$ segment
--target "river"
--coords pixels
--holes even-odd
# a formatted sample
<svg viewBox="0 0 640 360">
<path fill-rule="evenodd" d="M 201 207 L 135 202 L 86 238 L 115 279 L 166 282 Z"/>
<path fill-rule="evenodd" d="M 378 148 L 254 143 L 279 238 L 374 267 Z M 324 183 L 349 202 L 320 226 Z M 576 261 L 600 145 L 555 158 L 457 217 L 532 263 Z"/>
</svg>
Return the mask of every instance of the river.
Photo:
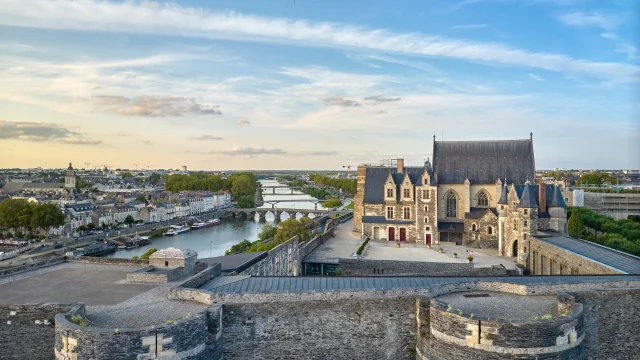
<svg viewBox="0 0 640 360">
<path fill-rule="evenodd" d="M 209 228 L 194 230 L 172 237 L 159 237 L 152 240 L 151 244 L 139 247 L 138 249 L 122 250 L 106 255 L 106 257 L 123 258 L 128 258 L 145 253 L 150 248 L 159 248 L 173 247 L 188 248 L 196 251 L 199 258 L 221 256 L 233 245 L 238 243 L 245 239 L 252 241 L 256 240 L 261 229 L 266 224 L 273 224 L 274 216 L 268 212 L 266 216 L 266 222 L 258 222 L 257 216 L 255 219 L 239 220 L 223 219 L 219 225 Z M 277 204 L 278 210 L 286 212 L 288 208 L 292 212 L 301 209 L 314 209 L 314 203 L 307 200 L 316 200 L 309 195 L 291 195 L 291 188 L 276 189 L 276 195 L 272 194 L 272 189 L 264 189 L 263 200 L 299 200 L 299 201 Z M 275 180 L 261 180 L 262 186 L 283 186 Z M 281 214 L 281 220 L 285 220 L 290 216 L 286 213 Z M 271 204 L 266 204 L 261 208 L 271 208 Z M 299 190 L 294 190 L 294 194 L 302 194 Z M 323 209 L 320 204 L 317 209 Z"/>
</svg>

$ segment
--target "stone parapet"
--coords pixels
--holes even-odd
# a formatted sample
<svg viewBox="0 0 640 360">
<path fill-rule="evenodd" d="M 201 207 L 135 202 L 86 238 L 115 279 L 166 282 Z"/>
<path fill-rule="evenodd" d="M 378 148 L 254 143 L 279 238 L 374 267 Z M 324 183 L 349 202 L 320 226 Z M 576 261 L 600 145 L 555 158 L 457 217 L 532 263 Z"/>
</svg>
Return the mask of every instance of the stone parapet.
<svg viewBox="0 0 640 360">
<path fill-rule="evenodd" d="M 479 268 L 474 268 L 474 264 L 470 263 L 450 263 L 428 262 L 405 261 L 341 258 L 339 260 L 340 268 L 344 270 L 345 275 L 358 276 L 417 276 L 421 275 L 432 276 L 506 276 L 507 273 L 505 267 Z"/>
<path fill-rule="evenodd" d="M 99 257 L 77 256 L 66 256 L 65 259 L 69 262 L 75 262 L 91 264 L 113 265 L 124 266 L 145 266 L 149 265 L 149 259 L 135 259 L 117 258 Z"/>
<path fill-rule="evenodd" d="M 10 275 L 19 273 L 43 268 L 59 264 L 65 261 L 65 256 L 55 256 L 29 264 L 8 268 L 0 271 L 0 278 Z"/>
</svg>

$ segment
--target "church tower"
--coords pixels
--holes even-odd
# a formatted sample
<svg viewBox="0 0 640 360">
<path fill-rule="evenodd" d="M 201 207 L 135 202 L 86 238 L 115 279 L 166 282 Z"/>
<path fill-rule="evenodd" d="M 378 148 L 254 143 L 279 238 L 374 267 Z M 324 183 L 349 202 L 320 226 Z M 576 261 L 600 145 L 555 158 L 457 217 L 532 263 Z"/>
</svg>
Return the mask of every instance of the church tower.
<svg viewBox="0 0 640 360">
<path fill-rule="evenodd" d="M 69 163 L 69 166 L 66 171 L 65 182 L 65 188 L 70 189 L 75 189 L 76 185 L 75 171 L 73 168 L 71 163 Z"/>
</svg>

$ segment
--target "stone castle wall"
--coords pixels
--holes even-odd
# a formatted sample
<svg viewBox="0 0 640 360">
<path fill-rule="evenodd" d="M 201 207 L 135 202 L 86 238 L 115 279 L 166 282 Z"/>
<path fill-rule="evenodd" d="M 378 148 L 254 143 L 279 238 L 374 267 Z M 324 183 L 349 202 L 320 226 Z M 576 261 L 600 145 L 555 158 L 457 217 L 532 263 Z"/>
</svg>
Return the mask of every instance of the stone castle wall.
<svg viewBox="0 0 640 360">
<path fill-rule="evenodd" d="M 244 304 L 225 304 L 223 316 L 223 350 L 225 359 L 246 359 L 252 356 L 262 359 L 411 359 L 410 352 L 415 343 L 413 313 L 415 300 L 410 297 L 386 299 L 349 299 L 330 301 L 315 301 L 275 302 Z"/>
<path fill-rule="evenodd" d="M 418 304 L 416 317 L 418 326 L 417 359 L 436 359 L 441 360 L 471 358 L 486 359 L 538 359 L 577 360 L 584 359 L 584 332 L 582 310 L 582 304 L 571 304 L 566 310 L 566 314 L 547 320 L 532 320 L 520 321 L 482 318 L 459 312 L 438 301 L 431 300 L 428 306 Z M 418 299 L 417 302 L 430 300 Z"/>
<path fill-rule="evenodd" d="M 268 256 L 240 273 L 244 275 L 261 276 L 297 276 L 302 270 L 302 260 L 300 254 L 300 245 L 297 237 L 294 237 L 268 251 Z"/>
<path fill-rule="evenodd" d="M 530 254 L 529 261 L 525 264 L 532 275 L 558 275 L 563 274 L 570 275 L 589 275 L 612 274 L 620 274 L 620 272 L 614 269 L 578 255 L 572 253 L 531 236 L 527 241 L 530 247 Z M 551 264 L 552 260 L 554 262 L 553 273 Z M 609 251 L 604 249 L 602 251 Z"/>
<path fill-rule="evenodd" d="M 54 358 L 54 333 L 55 315 L 62 313 L 66 313 L 79 305 L 75 304 L 69 304 L 49 303 L 51 304 L 13 305 L 0 305 L 0 358 L 7 360 L 21 360 L 25 359 L 42 360 L 49 360 Z"/>
<path fill-rule="evenodd" d="M 9 269 L 0 270 L 0 278 L 6 276 L 22 272 L 34 270 L 43 268 L 59 264 L 65 261 L 65 256 L 53 256 L 33 263 L 14 267 L 8 268 Z"/>
<path fill-rule="evenodd" d="M 112 265 L 125 266 L 145 266 L 149 265 L 149 259 L 137 259 L 115 258 L 100 257 L 78 256 L 66 256 L 66 261 L 71 262 L 76 262 L 92 264 Z"/>
<path fill-rule="evenodd" d="M 503 267 L 487 268 L 474 268 L 473 263 L 448 263 L 426 262 L 383 260 L 340 258 L 339 265 L 347 276 L 415 276 L 419 275 L 430 276 L 506 276 L 506 269 Z"/>
</svg>

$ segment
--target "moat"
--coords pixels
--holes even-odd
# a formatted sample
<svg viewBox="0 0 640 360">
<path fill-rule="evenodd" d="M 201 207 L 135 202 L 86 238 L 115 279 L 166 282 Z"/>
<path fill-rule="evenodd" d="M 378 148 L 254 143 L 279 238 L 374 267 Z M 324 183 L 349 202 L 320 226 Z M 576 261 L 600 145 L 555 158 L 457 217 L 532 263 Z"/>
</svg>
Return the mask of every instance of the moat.
<svg viewBox="0 0 640 360">
<path fill-rule="evenodd" d="M 162 237 L 154 238 L 150 244 L 142 246 L 137 249 L 123 250 L 106 255 L 105 257 L 128 258 L 142 254 L 151 248 L 159 248 L 173 247 L 188 248 L 196 251 L 199 258 L 220 256 L 233 245 L 245 239 L 252 241 L 258 239 L 258 234 L 265 224 L 273 224 L 274 220 L 273 214 L 267 213 L 265 222 L 259 222 L 257 216 L 253 219 L 224 219 L 220 224 L 213 227 L 198 230 L 194 230 L 172 237 Z M 296 211 L 302 209 L 314 210 L 315 204 L 307 200 L 317 200 L 309 195 L 299 195 L 303 192 L 294 189 L 293 193 L 298 195 L 291 195 L 290 188 L 278 188 L 273 195 L 270 189 L 263 194 L 264 200 L 298 200 L 300 201 L 283 203 L 278 206 L 278 211 Z M 261 180 L 262 186 L 284 186 L 274 180 Z M 281 220 L 289 219 L 289 213 L 281 214 Z M 266 204 L 261 208 L 271 208 L 270 204 Z M 322 209 L 320 204 L 317 209 Z"/>
</svg>

